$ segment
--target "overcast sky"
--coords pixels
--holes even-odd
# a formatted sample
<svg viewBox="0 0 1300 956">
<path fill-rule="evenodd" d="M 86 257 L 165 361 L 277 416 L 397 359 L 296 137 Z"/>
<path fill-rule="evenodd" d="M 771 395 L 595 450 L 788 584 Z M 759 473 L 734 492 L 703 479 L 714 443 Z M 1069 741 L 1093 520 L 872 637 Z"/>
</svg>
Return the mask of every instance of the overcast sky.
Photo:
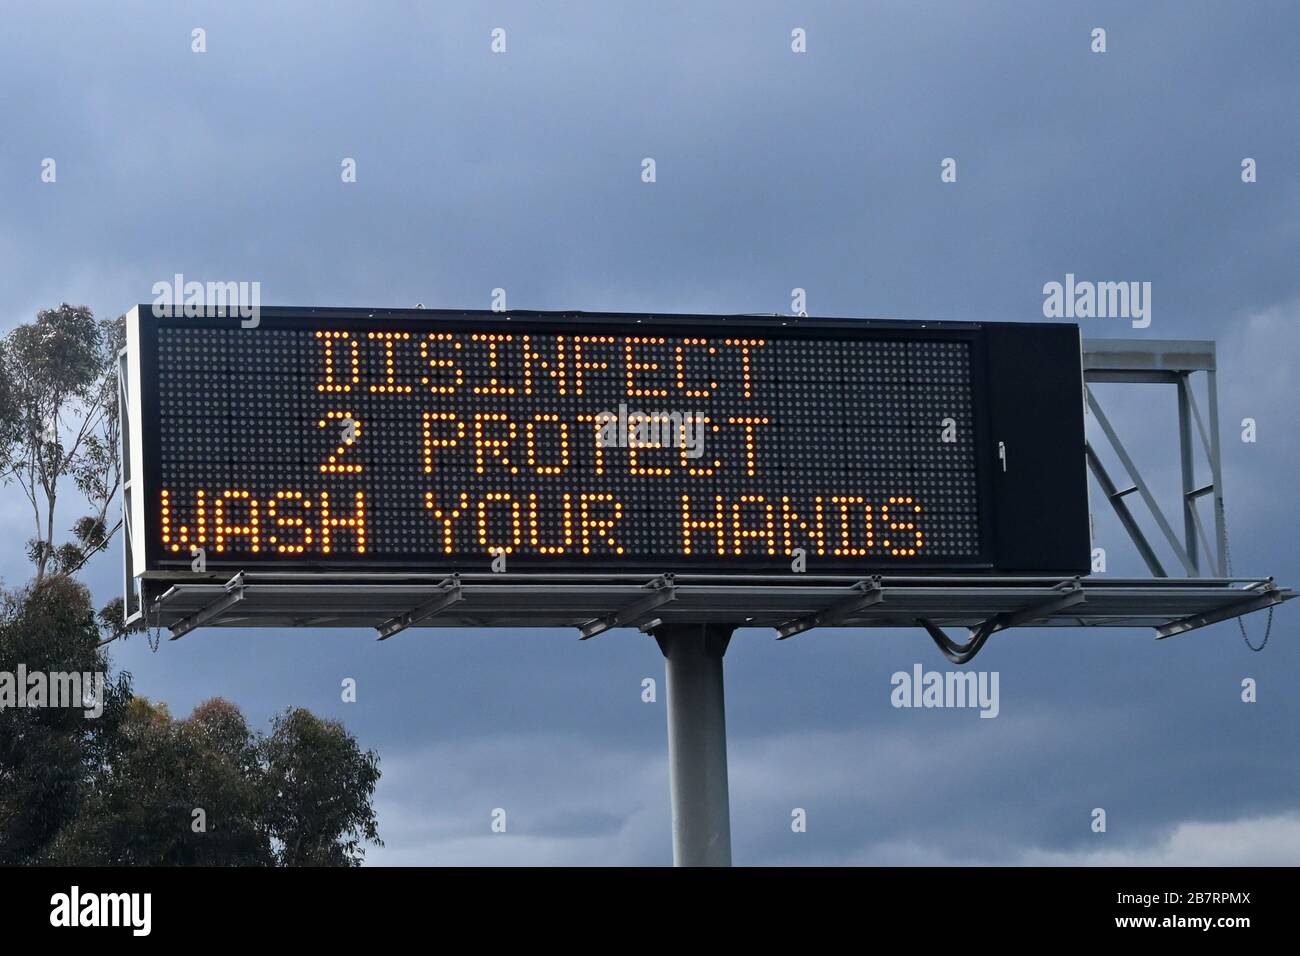
<svg viewBox="0 0 1300 956">
<path fill-rule="evenodd" d="M 179 272 L 192 279 L 260 281 L 263 305 L 486 307 L 497 286 L 515 309 L 789 312 L 791 288 L 806 288 L 811 315 L 1043 322 L 1043 284 L 1063 277 L 1152 283 L 1152 324 L 1084 318 L 1085 337 L 1212 338 L 1219 344 L 1226 494 L 1235 571 L 1297 584 L 1300 255 L 1300 11 L 1291 3 L 889 3 L 226 3 L 26 4 L 5 9 L 0 45 L 0 321 L 6 329 L 66 299 L 109 317 L 151 297 L 152 284 Z M 734 856 L 737 864 L 1113 862 L 1300 863 L 1296 610 L 1283 608 L 1265 652 L 1250 654 L 1232 622 L 1157 643 L 1146 630 L 1025 630 L 996 635 L 972 667 L 1000 672 L 1001 714 L 891 708 L 891 673 L 947 664 L 919 631 L 824 630 L 776 644 L 770 632 L 739 631 L 726 657 Z M 235 700 L 258 726 L 291 703 L 339 718 L 382 758 L 378 863 L 663 864 L 671 861 L 664 705 L 641 702 L 641 679 L 664 670 L 655 642 L 631 630 L 580 643 L 574 631 L 412 631 L 379 645 L 371 632 L 204 630 L 152 653 L 140 636 L 114 650 L 114 663 L 179 715 L 213 695 Z M 1177 494 L 1173 394 L 1148 386 L 1104 389 L 1103 401 L 1160 490 Z M 30 574 L 17 543 L 32 534 L 18 490 L 0 488 L 0 575 L 13 587 Z M 1114 576 L 1142 569 L 1093 488 L 1097 538 Z M 88 570 L 101 603 L 121 587 L 117 548 Z M 1243 677 L 1259 680 L 1259 703 L 1240 702 Z M 791 833 L 791 808 L 808 810 L 807 833 Z M 1092 807 L 1107 809 L 1107 833 L 1090 832 Z M 340 702 L 342 678 L 358 680 L 358 702 Z M 508 833 L 489 832 L 495 807 L 508 810 Z M 1240 441 L 1242 418 L 1258 420 L 1258 442 Z M 343 158 L 357 160 L 357 183 L 340 182 Z M 957 160 L 957 182 L 939 181 L 943 158 Z M 490 52 L 491 30 L 506 30 L 507 53 Z M 656 159 L 657 182 L 641 182 L 642 158 Z M 1258 182 L 1242 183 L 1242 158 L 1256 160 Z M 57 161 L 57 183 L 41 182 L 43 159 Z M 1106 53 L 1091 52 L 1093 28 L 1106 29 Z M 192 53 L 192 29 L 206 29 L 206 53 Z M 806 30 L 807 53 L 791 52 L 793 29 Z"/>
</svg>

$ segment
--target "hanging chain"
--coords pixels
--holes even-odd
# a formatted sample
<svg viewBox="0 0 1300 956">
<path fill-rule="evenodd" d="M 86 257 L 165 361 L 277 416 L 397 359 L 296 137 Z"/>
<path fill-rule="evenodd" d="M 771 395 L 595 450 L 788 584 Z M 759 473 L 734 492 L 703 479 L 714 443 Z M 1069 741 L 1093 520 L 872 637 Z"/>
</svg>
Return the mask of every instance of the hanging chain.
<svg viewBox="0 0 1300 956">
<path fill-rule="evenodd" d="M 154 625 L 152 634 L 150 634 L 146 623 L 146 639 L 151 652 L 155 654 L 159 652 L 161 641 L 160 612 L 160 608 L 155 601 L 154 608 Z"/>
<path fill-rule="evenodd" d="M 1275 606 L 1269 606 L 1263 639 L 1258 646 L 1251 643 L 1242 615 L 1235 619 L 1243 641 L 1252 652 L 1260 652 L 1266 647 L 1269 641 L 1273 624 Z M 1226 518 L 1226 509 L 1220 506 L 1224 533 L 1224 551 L 1226 563 L 1226 572 L 1228 577 L 1233 576 L 1233 569 Z"/>
</svg>

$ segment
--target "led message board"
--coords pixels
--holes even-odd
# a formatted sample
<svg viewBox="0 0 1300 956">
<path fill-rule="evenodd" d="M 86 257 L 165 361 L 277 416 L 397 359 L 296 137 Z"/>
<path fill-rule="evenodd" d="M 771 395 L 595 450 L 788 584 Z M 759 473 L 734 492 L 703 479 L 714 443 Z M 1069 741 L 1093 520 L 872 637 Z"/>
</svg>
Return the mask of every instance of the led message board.
<svg viewBox="0 0 1300 956">
<path fill-rule="evenodd" d="M 187 570 L 201 551 L 206 568 L 485 571 L 502 554 L 509 570 L 786 571 L 800 554 L 809 572 L 1083 571 L 1088 557 L 1077 327 L 726 317 L 264 309 L 255 328 L 236 318 L 155 317 L 143 306 L 131 314 L 129 348 L 139 382 L 129 430 L 142 474 L 131 489 L 143 559 L 133 571 Z"/>
</svg>

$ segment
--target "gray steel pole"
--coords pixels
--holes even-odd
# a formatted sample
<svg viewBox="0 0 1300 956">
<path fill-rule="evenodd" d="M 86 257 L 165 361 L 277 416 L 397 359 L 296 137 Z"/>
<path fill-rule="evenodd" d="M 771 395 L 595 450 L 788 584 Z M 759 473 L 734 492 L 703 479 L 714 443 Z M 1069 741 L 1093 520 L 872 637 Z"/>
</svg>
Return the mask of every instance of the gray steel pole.
<svg viewBox="0 0 1300 956">
<path fill-rule="evenodd" d="M 731 866 L 731 852 L 724 696 L 723 657 L 733 629 L 728 625 L 661 625 L 652 631 L 666 660 L 666 687 L 674 866 Z"/>
<path fill-rule="evenodd" d="M 1226 521 L 1224 513 L 1224 489 L 1221 464 L 1221 451 L 1216 369 L 1210 369 L 1207 373 L 1209 426 L 1210 436 L 1210 459 L 1212 479 L 1214 486 L 1213 500 L 1214 504 L 1216 547 L 1220 576 L 1226 577 L 1232 575 L 1228 566 Z"/>
<path fill-rule="evenodd" d="M 1183 372 L 1177 378 L 1178 419 L 1184 526 L 1184 544 L 1193 567 L 1200 577 L 1200 559 L 1196 534 L 1197 514 L 1197 504 L 1195 496 L 1195 453 L 1192 441 L 1192 418 L 1189 373 Z"/>
</svg>

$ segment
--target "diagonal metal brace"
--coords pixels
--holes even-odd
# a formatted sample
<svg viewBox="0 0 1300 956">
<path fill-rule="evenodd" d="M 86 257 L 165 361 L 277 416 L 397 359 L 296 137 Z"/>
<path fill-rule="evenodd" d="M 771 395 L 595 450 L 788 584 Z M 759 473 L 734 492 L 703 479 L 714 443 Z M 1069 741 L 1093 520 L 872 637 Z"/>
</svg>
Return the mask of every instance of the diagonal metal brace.
<svg viewBox="0 0 1300 956">
<path fill-rule="evenodd" d="M 1136 490 L 1146 505 L 1160 530 L 1189 577 L 1200 577 L 1200 572 L 1183 543 L 1179 541 L 1168 520 L 1090 388 L 1084 385 L 1087 404 L 1121 462 Z M 1112 502 L 1116 500 L 1109 492 Z"/>
<path fill-rule="evenodd" d="M 1061 592 L 1060 596 L 1032 603 L 1016 611 L 995 615 L 995 631 L 1013 627 L 1028 626 L 1052 616 L 1065 609 L 1085 602 L 1085 595 L 1080 580 L 1076 578 L 1056 586 L 1056 590 Z"/>
<path fill-rule="evenodd" d="M 226 593 L 213 602 L 171 626 L 171 640 L 176 640 L 198 627 L 213 623 L 232 607 L 243 599 L 245 584 L 242 570 L 229 580 L 224 587 Z"/>
<path fill-rule="evenodd" d="M 453 574 L 438 585 L 439 593 L 409 611 L 394 617 L 377 626 L 378 640 L 383 641 L 416 624 L 445 610 L 463 599 L 463 590 L 458 574 Z"/>
<path fill-rule="evenodd" d="M 1157 577 L 1168 577 L 1167 573 L 1136 519 L 1123 498 L 1137 490 L 1136 485 L 1124 490 L 1119 490 L 1090 443 L 1085 442 L 1085 454 L 1087 462 L 1101 488 L 1152 574 Z"/>
<path fill-rule="evenodd" d="M 943 630 L 928 619 L 918 619 L 918 623 L 924 628 L 943 654 L 954 664 L 963 665 L 976 656 L 993 633 L 1012 627 L 1031 625 L 1070 607 L 1084 602 L 1085 596 L 1079 581 L 1075 579 L 1062 585 L 1063 593 L 1059 596 L 1036 602 L 1018 610 L 995 615 L 970 630 L 970 639 L 964 644 L 953 641 Z"/>
<path fill-rule="evenodd" d="M 612 629 L 636 624 L 657 608 L 676 599 L 676 588 L 673 582 L 673 575 L 669 573 L 656 577 L 645 585 L 652 593 L 615 612 L 589 621 L 579 626 L 580 640 L 586 640 Z"/>
<path fill-rule="evenodd" d="M 1156 638 L 1160 640 L 1177 635 L 1212 624 L 1239 617 L 1246 614 L 1281 604 L 1285 599 L 1278 588 L 1270 581 L 1261 591 L 1243 592 L 1242 598 L 1214 610 L 1172 621 L 1155 628 Z"/>
<path fill-rule="evenodd" d="M 854 593 L 819 612 L 785 622 L 776 628 L 778 635 L 777 640 L 784 640 L 819 626 L 833 626 L 862 609 L 879 603 L 884 600 L 880 577 L 876 576 L 867 581 L 859 581 L 850 588 Z"/>
</svg>

